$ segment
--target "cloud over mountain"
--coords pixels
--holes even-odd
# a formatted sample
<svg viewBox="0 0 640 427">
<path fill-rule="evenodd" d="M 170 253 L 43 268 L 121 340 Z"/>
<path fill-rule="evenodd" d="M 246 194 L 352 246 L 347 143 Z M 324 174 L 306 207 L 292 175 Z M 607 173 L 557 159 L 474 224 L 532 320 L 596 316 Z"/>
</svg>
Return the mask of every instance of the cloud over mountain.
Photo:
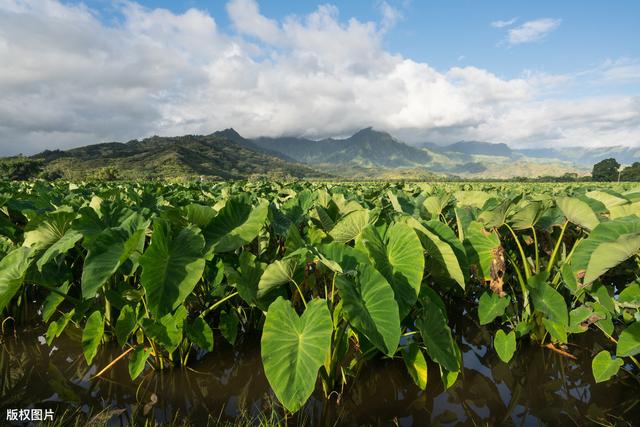
<svg viewBox="0 0 640 427">
<path fill-rule="evenodd" d="M 233 30 L 220 28 L 215 17 L 194 8 L 180 14 L 161 9 L 149 9 L 135 3 L 116 3 L 116 17 L 105 17 L 85 6 L 49 0 L 0 0 L 0 150 L 0 154 L 31 153 L 48 148 L 77 146 L 104 140 L 124 140 L 156 134 L 173 135 L 208 132 L 232 126 L 248 137 L 263 135 L 298 135 L 313 138 L 346 135 L 367 125 L 390 131 L 409 141 L 432 140 L 447 142 L 463 139 L 508 142 L 514 146 L 639 144 L 640 140 L 640 98 L 626 95 L 593 96 L 578 100 L 566 97 L 561 88 L 571 76 L 555 76 L 526 71 L 518 78 L 506 79 L 488 70 L 472 66 L 438 70 L 428 64 L 385 50 L 384 37 L 394 19 L 388 10 L 380 22 L 367 22 L 341 16 L 336 6 L 324 5 L 306 15 L 275 20 L 263 15 L 254 0 L 231 0 L 227 6 Z M 627 68 L 623 78 L 638 78 Z"/>
</svg>

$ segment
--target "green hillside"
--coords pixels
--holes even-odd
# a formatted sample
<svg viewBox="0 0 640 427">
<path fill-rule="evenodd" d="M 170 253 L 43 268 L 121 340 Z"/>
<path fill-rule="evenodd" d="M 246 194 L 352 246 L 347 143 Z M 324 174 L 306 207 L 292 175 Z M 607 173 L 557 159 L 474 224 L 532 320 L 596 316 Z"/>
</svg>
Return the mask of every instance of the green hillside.
<svg viewBox="0 0 640 427">
<path fill-rule="evenodd" d="M 322 178 L 331 176 L 306 166 L 278 157 L 250 144 L 237 143 L 227 137 L 214 135 L 202 136 L 188 135 L 177 137 L 160 137 L 156 136 L 142 140 L 135 140 L 125 143 L 104 143 L 77 148 L 66 151 L 46 151 L 32 157 L 43 161 L 45 172 L 62 174 L 67 179 L 82 179 L 91 177 L 104 168 L 116 168 L 120 177 L 130 179 L 144 179 L 204 176 L 213 179 L 240 179 L 255 176 L 271 177 Z"/>
</svg>

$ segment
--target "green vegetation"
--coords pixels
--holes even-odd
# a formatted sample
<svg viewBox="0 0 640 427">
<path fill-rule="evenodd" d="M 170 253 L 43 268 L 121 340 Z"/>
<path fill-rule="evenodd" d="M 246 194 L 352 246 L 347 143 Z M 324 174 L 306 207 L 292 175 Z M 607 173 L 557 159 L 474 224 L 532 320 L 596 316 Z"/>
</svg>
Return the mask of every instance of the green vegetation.
<svg viewBox="0 0 640 427">
<path fill-rule="evenodd" d="M 319 384 L 327 398 L 340 394 L 372 359 L 401 357 L 417 387 L 424 389 L 439 376 L 447 388 L 454 383 L 463 365 L 458 339 L 449 326 L 448 309 L 463 300 L 476 302 L 477 310 L 468 313 L 494 332 L 493 350 L 506 364 L 525 342 L 537 343 L 564 354 L 573 336 L 591 329 L 605 335 L 611 343 L 592 359 L 594 380 L 605 381 L 623 370 L 638 376 L 640 345 L 640 188 L 631 184 L 522 184 L 468 183 L 435 185 L 423 183 L 374 184 L 246 182 L 199 184 L 93 182 L 82 184 L 35 182 L 0 183 L 0 310 L 3 319 L 24 322 L 34 300 L 47 327 L 46 342 L 52 346 L 63 332 L 78 335 L 87 364 L 91 364 L 107 342 L 119 344 L 123 355 L 114 363 L 127 363 L 132 380 L 148 369 L 159 370 L 188 365 L 198 352 L 215 352 L 214 329 L 233 345 L 239 333 L 259 332 L 262 362 L 271 389 L 287 411 L 297 412 Z M 427 375 L 427 359 L 439 367 Z"/>
</svg>

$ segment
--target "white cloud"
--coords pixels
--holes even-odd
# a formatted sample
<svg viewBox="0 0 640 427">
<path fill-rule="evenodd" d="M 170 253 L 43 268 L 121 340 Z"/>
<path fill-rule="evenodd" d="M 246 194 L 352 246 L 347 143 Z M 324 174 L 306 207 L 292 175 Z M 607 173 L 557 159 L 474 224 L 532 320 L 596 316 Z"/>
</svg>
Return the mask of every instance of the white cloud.
<svg viewBox="0 0 640 427">
<path fill-rule="evenodd" d="M 399 22 L 404 18 L 402 11 L 398 8 L 391 5 L 386 1 L 384 0 L 378 3 L 378 9 L 382 17 L 381 23 L 380 23 L 382 32 L 386 32 L 395 26 Z"/>
<path fill-rule="evenodd" d="M 549 33 L 558 28 L 561 23 L 561 19 L 544 18 L 526 22 L 521 25 L 511 29 L 508 32 L 507 41 L 509 45 L 513 45 L 532 42 L 540 40 L 546 37 Z"/>
<path fill-rule="evenodd" d="M 515 17 L 508 20 L 499 20 L 491 22 L 490 25 L 495 28 L 501 28 L 508 27 L 514 24 L 518 19 L 519 18 Z"/>
<path fill-rule="evenodd" d="M 640 102 L 636 96 L 590 97 L 569 102 L 561 89 L 570 77 L 525 71 L 520 78 L 504 79 L 485 69 L 469 66 L 440 70 L 383 49 L 384 26 L 380 23 L 340 18 L 337 7 L 324 4 L 305 16 L 291 16 L 278 21 L 263 16 L 254 1 L 234 0 L 227 5 L 236 32 L 223 31 L 211 15 L 193 8 L 179 15 L 163 9 L 148 9 L 134 3 L 119 3 L 120 20 L 106 23 L 91 9 L 50 0 L 0 1 L 0 155 L 67 147 L 148 136 L 205 133 L 232 126 L 246 136 L 303 135 L 316 138 L 348 134 L 368 125 L 387 130 L 411 142 L 423 140 L 450 142 L 461 139 L 481 139 L 509 143 L 515 146 L 639 144 L 640 140 Z M 619 63 L 616 74 L 633 75 L 634 63 Z"/>
</svg>

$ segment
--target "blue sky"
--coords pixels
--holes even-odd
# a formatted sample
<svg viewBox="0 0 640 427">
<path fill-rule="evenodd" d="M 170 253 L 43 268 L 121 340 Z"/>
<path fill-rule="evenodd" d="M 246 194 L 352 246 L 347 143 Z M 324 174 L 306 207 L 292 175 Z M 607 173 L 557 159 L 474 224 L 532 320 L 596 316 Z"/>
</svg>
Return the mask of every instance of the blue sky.
<svg viewBox="0 0 640 427">
<path fill-rule="evenodd" d="M 517 77 L 526 69 L 555 73 L 574 72 L 598 66 L 607 59 L 627 57 L 640 57 L 640 2 L 636 1 L 504 1 L 451 0 L 447 1 L 388 1 L 402 16 L 385 37 L 384 46 L 389 50 L 442 69 L 468 64 L 488 69 L 505 78 Z M 381 21 L 380 1 L 372 0 L 318 2 L 309 0 L 281 1 L 260 1 L 260 10 L 266 16 L 278 21 L 290 15 L 305 15 L 312 12 L 321 4 L 329 3 L 338 6 L 341 19 L 355 18 L 362 21 Z M 164 1 L 147 0 L 137 2 L 149 8 L 165 8 L 179 14 L 191 8 L 204 10 L 211 14 L 219 25 L 232 32 L 233 27 L 226 10 L 224 1 Z M 508 29 L 541 18 L 560 19 L 560 25 L 542 40 L 515 46 L 503 45 Z M 93 0 L 86 3 L 110 16 L 113 6 L 111 1 Z M 502 28 L 491 27 L 492 22 L 509 20 L 516 18 L 514 25 Z"/>
<path fill-rule="evenodd" d="M 0 0 L 0 85 L 0 155 L 144 137 L 156 134 L 206 133 L 232 126 L 247 136 L 301 135 L 313 138 L 347 135 L 365 126 L 387 130 L 409 143 L 427 141 L 447 143 L 467 138 L 506 143 L 515 147 L 640 145 L 640 1 L 420 1 L 414 0 L 314 1 L 218 0 L 214 1 Z"/>
</svg>

